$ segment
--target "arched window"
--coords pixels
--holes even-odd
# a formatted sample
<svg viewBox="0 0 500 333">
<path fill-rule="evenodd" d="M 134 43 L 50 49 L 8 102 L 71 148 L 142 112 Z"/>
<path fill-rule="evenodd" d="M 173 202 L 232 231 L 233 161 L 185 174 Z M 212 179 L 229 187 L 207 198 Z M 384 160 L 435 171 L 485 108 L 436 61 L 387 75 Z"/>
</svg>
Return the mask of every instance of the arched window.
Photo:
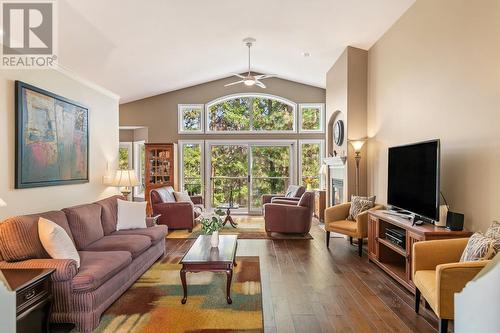
<svg viewBox="0 0 500 333">
<path fill-rule="evenodd" d="M 206 105 L 207 133 L 223 133 L 256 132 L 264 133 L 275 132 L 296 132 L 296 104 L 286 99 L 272 95 L 252 93 L 254 94 L 242 94 L 226 96 L 215 100 Z"/>
</svg>

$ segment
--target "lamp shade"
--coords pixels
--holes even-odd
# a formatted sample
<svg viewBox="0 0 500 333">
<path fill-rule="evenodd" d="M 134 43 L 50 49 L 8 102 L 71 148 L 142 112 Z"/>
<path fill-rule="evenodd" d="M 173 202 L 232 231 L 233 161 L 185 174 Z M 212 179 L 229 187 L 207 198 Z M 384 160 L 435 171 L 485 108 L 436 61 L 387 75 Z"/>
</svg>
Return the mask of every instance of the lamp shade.
<svg viewBox="0 0 500 333">
<path fill-rule="evenodd" d="M 135 170 L 131 169 L 133 170 L 117 170 L 115 177 L 112 183 L 112 186 L 119 187 L 127 187 L 138 186 L 139 182 L 136 175 Z"/>
<path fill-rule="evenodd" d="M 4 207 L 8 205 L 4 202 L 6 201 L 3 201 L 0 197 L 0 207 Z"/>
<path fill-rule="evenodd" d="M 366 141 L 367 140 L 351 140 L 349 141 L 355 151 L 356 152 L 360 152 L 363 146 Z"/>
</svg>

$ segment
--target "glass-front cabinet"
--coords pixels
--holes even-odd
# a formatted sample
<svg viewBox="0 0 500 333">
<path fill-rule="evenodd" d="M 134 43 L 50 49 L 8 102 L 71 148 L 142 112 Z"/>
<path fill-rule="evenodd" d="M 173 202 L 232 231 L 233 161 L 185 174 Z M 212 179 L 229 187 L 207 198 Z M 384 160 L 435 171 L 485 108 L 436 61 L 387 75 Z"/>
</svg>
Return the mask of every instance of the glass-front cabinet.
<svg viewBox="0 0 500 333">
<path fill-rule="evenodd" d="M 160 144 L 156 143 L 145 143 L 145 180 L 146 190 L 145 197 L 149 204 L 150 198 L 150 191 L 154 189 L 166 186 L 173 186 L 177 191 L 176 162 L 176 151 L 177 149 L 176 144 L 168 143 L 164 143 Z"/>
</svg>

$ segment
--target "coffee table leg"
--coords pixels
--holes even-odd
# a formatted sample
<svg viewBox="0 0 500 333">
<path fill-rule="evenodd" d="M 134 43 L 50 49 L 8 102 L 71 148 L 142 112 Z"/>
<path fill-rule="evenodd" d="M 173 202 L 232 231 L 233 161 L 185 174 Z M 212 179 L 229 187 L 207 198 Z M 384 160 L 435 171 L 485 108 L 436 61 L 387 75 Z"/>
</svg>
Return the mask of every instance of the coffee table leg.
<svg viewBox="0 0 500 333">
<path fill-rule="evenodd" d="M 187 291 L 186 274 L 186 270 L 183 268 L 182 270 L 181 268 L 180 275 L 182 283 L 183 291 L 183 298 L 181 301 L 182 304 L 185 304 L 187 300 Z"/>
<path fill-rule="evenodd" d="M 227 302 L 228 304 L 232 304 L 231 294 L 231 286 L 233 271 L 232 269 L 228 269 L 230 270 L 226 270 L 227 280 L 227 291 L 226 289 L 227 297 Z"/>
</svg>

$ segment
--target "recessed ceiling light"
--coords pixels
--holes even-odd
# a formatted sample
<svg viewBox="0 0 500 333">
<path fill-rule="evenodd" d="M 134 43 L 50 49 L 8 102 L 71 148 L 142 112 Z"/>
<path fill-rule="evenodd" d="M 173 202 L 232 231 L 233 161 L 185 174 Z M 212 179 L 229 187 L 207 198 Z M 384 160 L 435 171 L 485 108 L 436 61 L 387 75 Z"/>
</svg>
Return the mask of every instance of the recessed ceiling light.
<svg viewBox="0 0 500 333">
<path fill-rule="evenodd" d="M 308 57 L 312 56 L 311 55 L 311 53 L 307 52 L 302 52 L 302 55 L 307 58 Z"/>
</svg>

